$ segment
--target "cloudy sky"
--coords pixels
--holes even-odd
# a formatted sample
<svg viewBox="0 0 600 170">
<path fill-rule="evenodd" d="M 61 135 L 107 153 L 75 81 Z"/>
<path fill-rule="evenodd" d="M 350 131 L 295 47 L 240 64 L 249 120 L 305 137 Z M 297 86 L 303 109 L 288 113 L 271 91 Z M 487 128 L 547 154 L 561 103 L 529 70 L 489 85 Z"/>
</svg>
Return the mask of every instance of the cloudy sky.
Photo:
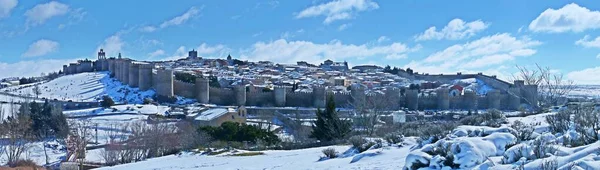
<svg viewBox="0 0 600 170">
<path fill-rule="evenodd" d="M 205 1 L 201 0 L 140 0 L 66 0 L 50 1 L 0 0 L 0 77 L 38 75 L 43 72 L 60 69 L 63 63 L 85 58 L 94 59 L 96 50 L 103 48 L 109 56 L 114 56 L 121 52 L 124 56 L 140 60 L 159 60 L 181 58 L 191 49 L 196 49 L 201 56 L 211 58 L 226 57 L 229 53 L 235 58 L 254 61 L 267 60 L 282 63 L 293 63 L 298 60 L 319 63 L 326 59 L 348 61 L 351 65 L 368 64 L 389 65 L 432 73 L 480 72 L 505 78 L 516 72 L 515 65 L 530 67 L 536 64 L 549 67 L 579 84 L 600 84 L 600 7 L 600 3 L 593 1 L 557 1 L 535 0 L 470 1 L 404 0 L 236 0 Z"/>
</svg>

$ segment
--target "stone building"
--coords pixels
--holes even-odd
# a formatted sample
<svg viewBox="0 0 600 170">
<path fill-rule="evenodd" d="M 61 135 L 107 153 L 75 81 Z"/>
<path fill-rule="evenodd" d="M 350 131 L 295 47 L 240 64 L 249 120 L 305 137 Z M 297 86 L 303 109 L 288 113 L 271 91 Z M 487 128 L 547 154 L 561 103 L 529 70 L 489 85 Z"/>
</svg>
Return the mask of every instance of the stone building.
<svg viewBox="0 0 600 170">
<path fill-rule="evenodd" d="M 202 126 L 219 126 L 225 122 L 233 122 L 244 123 L 246 122 L 247 112 L 243 106 L 238 108 L 209 108 L 203 109 L 197 112 L 198 113 L 193 113 L 187 116 L 190 119 L 197 125 Z"/>
</svg>

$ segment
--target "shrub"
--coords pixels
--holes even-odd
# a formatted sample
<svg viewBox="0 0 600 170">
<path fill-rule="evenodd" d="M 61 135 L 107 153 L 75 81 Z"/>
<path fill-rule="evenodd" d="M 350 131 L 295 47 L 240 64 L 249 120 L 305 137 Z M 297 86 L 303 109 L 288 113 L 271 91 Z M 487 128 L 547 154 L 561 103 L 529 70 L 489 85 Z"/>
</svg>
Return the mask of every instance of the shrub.
<svg viewBox="0 0 600 170">
<path fill-rule="evenodd" d="M 534 126 L 530 125 L 526 125 L 526 124 L 522 122 L 517 120 L 511 126 L 511 128 L 515 130 L 511 133 L 516 137 L 517 137 L 518 142 L 523 141 L 531 140 L 532 139 L 532 135 L 534 131 Z"/>
<path fill-rule="evenodd" d="M 448 134 L 455 128 L 457 127 L 457 124 L 453 122 L 431 122 L 422 121 L 418 122 L 408 122 L 401 125 L 399 129 L 399 133 L 408 136 L 418 136 L 423 140 L 434 139 L 430 142 L 435 142 L 439 139 L 444 138 Z"/>
<path fill-rule="evenodd" d="M 325 156 L 327 158 L 336 158 L 338 153 L 334 148 L 329 148 L 322 150 L 322 152 Z"/>
<path fill-rule="evenodd" d="M 558 167 L 558 163 L 556 159 L 547 159 L 549 160 L 544 160 L 542 164 L 540 165 L 539 169 L 542 170 L 556 170 L 560 167 Z"/>
<path fill-rule="evenodd" d="M 501 125 L 502 124 L 507 122 L 506 115 L 505 117 L 504 113 L 498 110 L 494 109 L 490 109 L 485 113 L 477 115 L 468 116 L 460 120 L 460 124 L 464 125 L 487 126 L 496 127 L 500 127 Z"/>
<path fill-rule="evenodd" d="M 11 167 L 38 167 L 38 166 L 33 160 L 29 159 L 21 159 L 14 162 L 7 164 Z"/>
<path fill-rule="evenodd" d="M 244 153 L 234 154 L 231 156 L 253 156 L 260 155 L 264 155 L 264 153 L 262 152 L 248 152 Z"/>
<path fill-rule="evenodd" d="M 154 101 L 150 98 L 146 98 L 143 100 L 143 104 L 150 104 Z"/>
<path fill-rule="evenodd" d="M 573 110 L 569 109 L 563 109 L 558 112 L 558 113 L 551 115 L 546 116 L 546 121 L 548 122 L 551 132 L 556 133 L 562 133 L 566 132 L 569 128 L 569 126 L 571 121 L 570 118 L 572 113 L 573 115 Z"/>
<path fill-rule="evenodd" d="M 362 137 L 358 136 L 353 136 L 348 139 L 349 143 L 355 148 L 359 148 L 364 144 L 368 142 L 367 140 Z"/>
<path fill-rule="evenodd" d="M 576 111 L 576 115 L 578 115 L 574 117 L 573 123 L 575 124 L 575 129 L 578 133 L 580 135 L 580 139 L 586 144 L 594 143 L 594 142 L 598 141 L 598 137 L 597 133 L 600 129 L 600 112 L 596 110 L 593 106 L 580 106 Z"/>
<path fill-rule="evenodd" d="M 551 142 L 546 140 L 543 135 L 533 141 L 531 145 L 532 145 L 533 155 L 534 153 L 535 158 L 539 159 L 549 157 L 549 156 L 554 154 L 557 150 L 557 148 L 552 145 L 555 144 Z"/>
<path fill-rule="evenodd" d="M 112 98 L 106 95 L 102 97 L 101 106 L 105 108 L 108 108 L 114 105 L 115 105 L 115 104 Z"/>
<path fill-rule="evenodd" d="M 369 141 L 362 137 L 358 136 L 353 136 L 348 140 L 356 150 L 360 153 L 361 153 L 367 150 L 378 143 L 376 142 Z M 381 147 L 382 143 L 382 141 L 380 140 L 375 140 L 379 142 L 379 146 Z"/>
<path fill-rule="evenodd" d="M 404 136 L 403 135 L 393 134 L 387 134 L 389 135 L 385 135 L 384 138 L 388 144 L 397 144 L 401 142 L 403 142 L 404 138 L 403 140 Z"/>
</svg>

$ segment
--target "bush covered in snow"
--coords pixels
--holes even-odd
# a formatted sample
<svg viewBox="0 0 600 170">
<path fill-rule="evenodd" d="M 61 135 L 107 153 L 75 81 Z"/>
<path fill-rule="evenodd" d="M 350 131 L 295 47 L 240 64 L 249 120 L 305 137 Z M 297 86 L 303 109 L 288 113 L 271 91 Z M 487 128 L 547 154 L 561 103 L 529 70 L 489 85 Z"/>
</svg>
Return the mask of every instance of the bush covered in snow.
<svg viewBox="0 0 600 170">
<path fill-rule="evenodd" d="M 328 159 L 336 158 L 338 153 L 334 148 L 329 148 L 322 150 L 322 152 L 325 156 L 325 158 L 330 158 Z"/>
<path fill-rule="evenodd" d="M 519 142 L 522 141 L 527 141 L 532 139 L 534 135 L 534 126 L 540 125 L 538 124 L 540 123 L 534 124 L 526 124 L 518 120 L 512 123 L 510 127 L 513 129 L 515 129 L 512 133 L 517 139 Z"/>
<path fill-rule="evenodd" d="M 404 136 L 400 134 L 396 134 L 392 133 L 393 134 L 388 134 L 384 136 L 384 138 L 388 144 L 392 145 L 393 144 L 398 144 L 404 141 Z"/>
<path fill-rule="evenodd" d="M 444 137 L 452 131 L 458 125 L 454 122 L 434 122 L 420 121 L 418 122 L 408 122 L 401 125 L 400 126 L 397 133 L 401 134 L 405 136 L 414 136 L 419 137 L 423 140 L 431 140 L 434 142 Z"/>
<path fill-rule="evenodd" d="M 505 117 L 504 113 L 498 110 L 494 109 L 490 109 L 485 113 L 466 117 L 460 120 L 460 124 L 464 125 L 468 125 L 485 126 L 498 127 L 502 124 L 507 122 L 506 115 Z"/>
</svg>

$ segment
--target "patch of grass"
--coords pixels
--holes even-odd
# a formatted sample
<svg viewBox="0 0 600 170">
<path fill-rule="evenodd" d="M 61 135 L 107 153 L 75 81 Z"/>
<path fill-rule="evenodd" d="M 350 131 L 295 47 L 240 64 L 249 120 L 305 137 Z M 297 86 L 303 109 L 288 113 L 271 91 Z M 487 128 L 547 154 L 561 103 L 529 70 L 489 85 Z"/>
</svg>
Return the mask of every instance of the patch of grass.
<svg viewBox="0 0 600 170">
<path fill-rule="evenodd" d="M 209 151 L 208 155 L 212 156 L 221 154 L 229 151 L 227 150 L 220 150 L 222 151 L 210 152 Z"/>
<path fill-rule="evenodd" d="M 248 152 L 244 153 L 240 153 L 231 155 L 232 156 L 251 156 L 264 155 L 264 153 L 262 152 Z"/>
</svg>

